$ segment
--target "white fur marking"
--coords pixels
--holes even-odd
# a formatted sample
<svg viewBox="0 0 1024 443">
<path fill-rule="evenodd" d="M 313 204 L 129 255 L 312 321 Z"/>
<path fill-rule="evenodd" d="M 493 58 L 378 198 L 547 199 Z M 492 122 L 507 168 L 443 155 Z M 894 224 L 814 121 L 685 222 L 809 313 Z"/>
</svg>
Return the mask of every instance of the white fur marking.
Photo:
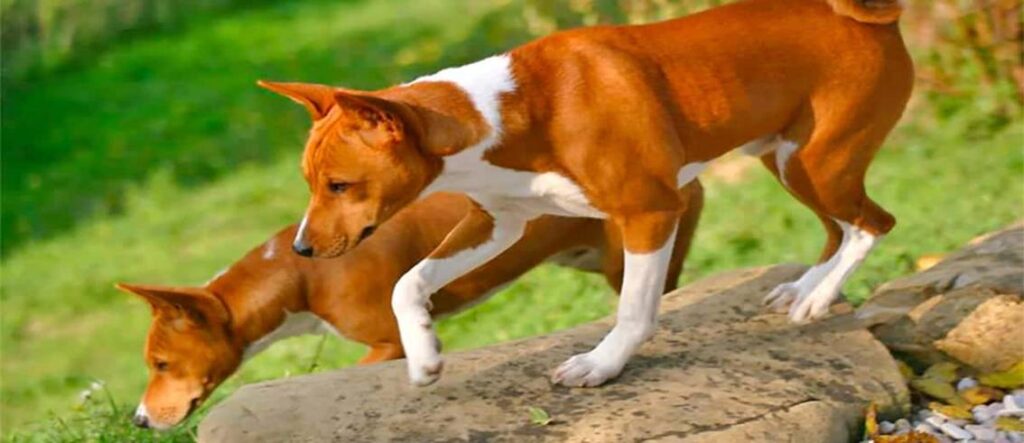
<svg viewBox="0 0 1024 443">
<path fill-rule="evenodd" d="M 780 139 L 776 143 L 775 151 L 776 155 L 776 166 L 779 172 L 779 177 L 784 186 L 789 187 L 789 185 L 786 179 L 786 167 L 791 157 L 799 147 L 799 145 L 790 141 Z"/>
<path fill-rule="evenodd" d="M 677 173 L 677 186 L 681 188 L 695 179 L 707 166 L 707 162 L 695 162 L 684 165 Z"/>
<path fill-rule="evenodd" d="M 437 345 L 437 337 L 433 330 L 430 312 L 430 296 L 439 289 L 467 272 L 492 259 L 521 238 L 527 221 L 514 215 L 499 216 L 493 212 L 495 222 L 492 238 L 477 247 L 463 250 L 448 258 L 427 258 L 420 262 L 400 278 L 394 289 L 392 300 L 392 309 L 398 321 L 402 343 L 406 354 L 410 381 L 416 385 L 428 385 L 439 378 L 442 362 Z"/>
<path fill-rule="evenodd" d="M 768 137 L 765 137 L 751 141 L 739 147 L 740 152 L 745 155 L 759 157 L 773 151 L 776 147 L 772 136 Z"/>
<path fill-rule="evenodd" d="M 769 294 L 766 300 L 773 308 L 780 309 L 788 305 L 790 319 L 795 322 L 801 322 L 818 318 L 826 314 L 830 305 L 836 300 L 843 285 L 847 279 L 866 257 L 880 238 L 846 222 L 837 221 L 843 231 L 843 240 L 837 252 L 825 262 L 814 266 L 807 271 L 795 282 L 782 284 Z"/>
<path fill-rule="evenodd" d="M 302 219 L 296 233 L 294 241 L 298 244 L 304 242 L 305 231 L 307 226 L 308 220 L 308 212 Z"/>
<path fill-rule="evenodd" d="M 411 83 L 434 81 L 450 82 L 464 91 L 490 128 L 489 133 L 480 142 L 444 159 L 443 173 L 422 194 L 426 195 L 441 190 L 470 192 L 474 195 L 501 195 L 504 200 L 516 199 L 516 209 L 529 213 L 531 218 L 543 214 L 551 214 L 605 218 L 604 214 L 592 206 L 580 187 L 566 177 L 553 172 L 539 173 L 516 171 L 495 166 L 483 159 L 484 153 L 499 143 L 503 129 L 501 110 L 501 95 L 515 91 L 516 85 L 510 69 L 511 59 L 506 55 L 498 55 L 464 66 L 446 69 L 434 74 L 419 78 Z"/>
<path fill-rule="evenodd" d="M 140 401 L 140 402 L 135 411 L 134 415 L 137 417 L 144 417 L 148 419 L 149 418 L 148 411 L 144 403 Z"/>
<path fill-rule="evenodd" d="M 631 356 L 655 331 L 658 305 L 664 289 L 668 266 L 675 243 L 676 228 L 659 250 L 644 254 L 625 252 L 625 273 L 615 326 L 591 352 L 574 356 L 558 367 L 553 377 L 555 382 L 568 386 L 597 386 L 619 374 Z"/>
<path fill-rule="evenodd" d="M 312 312 L 304 311 L 295 313 L 285 310 L 285 320 L 274 330 L 248 345 L 244 351 L 243 360 L 246 360 L 264 350 L 274 343 L 282 339 L 307 334 L 313 334 L 325 332 L 330 332 L 335 335 L 339 335 L 337 331 L 334 327 Z"/>
<path fill-rule="evenodd" d="M 267 241 L 264 246 L 263 251 L 262 258 L 265 260 L 271 260 L 275 257 L 276 253 L 276 237 L 273 237 Z"/>
<path fill-rule="evenodd" d="M 469 96 L 474 105 L 484 118 L 491 125 L 492 133 L 487 137 L 496 139 L 500 136 L 501 130 L 500 95 L 515 90 L 516 85 L 511 73 L 510 65 L 511 61 L 507 55 L 496 55 L 467 65 L 445 69 L 433 74 L 418 78 L 410 83 L 427 82 L 449 82 L 453 83 L 465 91 Z"/>
</svg>

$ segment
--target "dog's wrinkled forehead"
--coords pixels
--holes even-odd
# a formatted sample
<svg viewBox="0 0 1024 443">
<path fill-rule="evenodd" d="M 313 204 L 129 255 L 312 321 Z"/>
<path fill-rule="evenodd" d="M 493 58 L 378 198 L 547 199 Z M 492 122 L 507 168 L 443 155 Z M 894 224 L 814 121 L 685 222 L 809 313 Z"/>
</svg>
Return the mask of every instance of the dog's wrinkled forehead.
<svg viewBox="0 0 1024 443">
<path fill-rule="evenodd" d="M 337 112 L 331 112 L 327 117 L 316 122 L 311 130 L 303 155 L 302 164 L 302 170 L 308 181 L 317 175 L 323 167 L 327 166 L 331 157 L 342 142 L 343 121 Z"/>
<path fill-rule="evenodd" d="M 312 180 L 327 169 L 341 167 L 354 164 L 359 160 L 359 156 L 373 155 L 373 151 L 359 144 L 364 142 L 359 136 L 360 122 L 346 113 L 333 109 L 328 115 L 315 123 L 310 133 L 302 158 L 302 171 L 307 180 Z"/>
</svg>

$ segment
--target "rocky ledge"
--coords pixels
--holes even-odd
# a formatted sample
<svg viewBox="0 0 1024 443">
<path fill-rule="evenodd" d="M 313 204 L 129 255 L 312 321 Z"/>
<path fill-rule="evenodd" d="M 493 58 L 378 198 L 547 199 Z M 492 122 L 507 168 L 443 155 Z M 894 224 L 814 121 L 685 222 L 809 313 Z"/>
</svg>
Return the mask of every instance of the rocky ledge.
<svg viewBox="0 0 1024 443">
<path fill-rule="evenodd" d="M 425 388 L 411 388 L 406 381 L 404 360 L 248 385 L 214 408 L 198 429 L 200 442 L 516 441 L 599 442 L 648 440 L 698 442 L 853 442 L 861 436 L 864 410 L 869 403 L 878 404 L 882 416 L 897 416 L 909 412 L 909 394 L 896 362 L 884 346 L 847 313 L 810 325 L 791 325 L 782 315 L 764 313 L 760 299 L 777 284 L 796 278 L 804 268 L 792 265 L 769 268 L 734 271 L 697 282 L 665 296 L 662 303 L 659 332 L 630 363 L 620 378 L 601 388 L 573 389 L 552 386 L 548 381 L 549 370 L 574 353 L 585 351 L 602 337 L 611 323 L 608 319 L 550 335 L 446 355 L 446 371 L 440 382 Z"/>
</svg>

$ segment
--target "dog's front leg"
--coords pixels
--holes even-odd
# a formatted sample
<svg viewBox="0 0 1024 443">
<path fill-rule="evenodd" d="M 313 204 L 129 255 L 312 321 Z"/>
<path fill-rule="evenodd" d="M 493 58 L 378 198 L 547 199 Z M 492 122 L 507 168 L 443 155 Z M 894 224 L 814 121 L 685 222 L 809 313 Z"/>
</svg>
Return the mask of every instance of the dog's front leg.
<svg viewBox="0 0 1024 443">
<path fill-rule="evenodd" d="M 664 290 L 667 271 L 675 242 L 676 231 L 679 215 L 673 212 L 661 212 L 615 218 L 622 230 L 624 247 L 624 276 L 615 326 L 594 349 L 587 353 L 575 355 L 557 368 L 552 375 L 552 382 L 572 387 L 597 386 L 619 375 L 629 358 L 655 331 L 659 300 Z"/>
<path fill-rule="evenodd" d="M 432 321 L 430 313 L 430 296 L 441 288 L 500 254 L 522 237 L 527 220 L 517 214 L 492 209 L 488 210 L 478 205 L 477 204 L 434 251 L 400 278 L 394 289 L 392 300 L 392 308 L 398 322 L 401 339 L 406 355 L 410 380 L 415 385 L 423 386 L 431 384 L 439 378 L 443 365 L 440 355 L 440 343 L 432 327 Z"/>
</svg>

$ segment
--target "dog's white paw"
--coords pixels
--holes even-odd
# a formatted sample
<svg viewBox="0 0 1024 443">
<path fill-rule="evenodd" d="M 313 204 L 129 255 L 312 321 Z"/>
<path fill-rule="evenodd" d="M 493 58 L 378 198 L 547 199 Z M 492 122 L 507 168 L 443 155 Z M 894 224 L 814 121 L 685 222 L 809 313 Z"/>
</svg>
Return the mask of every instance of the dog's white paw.
<svg viewBox="0 0 1024 443">
<path fill-rule="evenodd" d="M 828 314 L 830 306 L 835 302 L 839 295 L 837 291 L 827 289 L 818 287 L 802 295 L 790 306 L 788 315 L 791 322 L 796 323 L 803 323 L 819 319 Z"/>
<path fill-rule="evenodd" d="M 435 383 L 440 377 L 444 366 L 444 362 L 438 354 L 430 358 L 425 359 L 421 361 L 408 360 L 408 371 L 411 384 L 418 386 L 425 386 Z"/>
<path fill-rule="evenodd" d="M 783 313 L 787 312 L 790 307 L 795 301 L 799 299 L 801 290 L 800 286 L 795 282 L 788 282 L 777 286 L 763 299 L 763 303 L 771 312 Z"/>
<path fill-rule="evenodd" d="M 798 282 L 782 283 L 772 290 L 764 299 L 765 306 L 771 311 L 781 313 L 787 313 L 791 323 L 804 323 L 824 317 L 828 313 L 830 305 L 835 302 L 839 295 L 837 291 L 821 287 L 814 287 L 808 288 Z"/>
<path fill-rule="evenodd" d="M 593 352 L 573 356 L 556 368 L 551 377 L 552 383 L 558 384 L 569 387 L 591 387 L 598 386 L 619 375 L 622 370 L 622 366 L 610 364 L 595 356 Z"/>
<path fill-rule="evenodd" d="M 405 345 L 409 378 L 411 383 L 416 386 L 425 386 L 436 382 L 440 377 L 444 364 L 440 354 L 440 342 L 429 326 L 424 326 L 422 332 L 415 334 L 408 334 L 408 340 L 402 340 Z"/>
</svg>

